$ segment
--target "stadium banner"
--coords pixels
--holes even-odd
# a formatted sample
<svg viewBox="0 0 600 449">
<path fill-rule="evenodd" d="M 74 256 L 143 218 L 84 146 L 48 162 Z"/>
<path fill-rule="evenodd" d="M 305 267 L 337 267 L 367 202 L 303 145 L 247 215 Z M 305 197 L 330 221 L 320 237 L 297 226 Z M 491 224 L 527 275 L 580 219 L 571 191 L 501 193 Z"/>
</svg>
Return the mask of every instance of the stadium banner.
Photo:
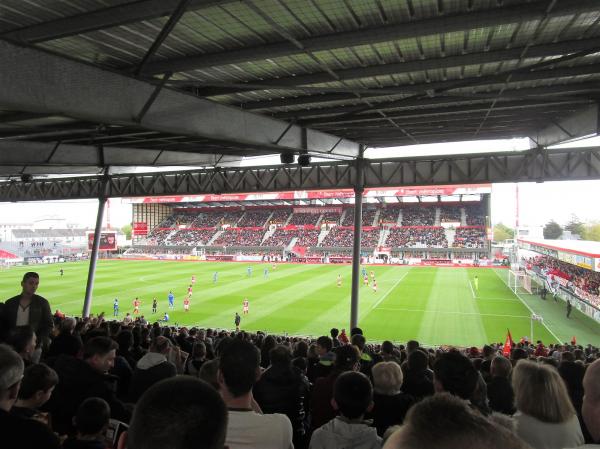
<svg viewBox="0 0 600 449">
<path fill-rule="evenodd" d="M 133 235 L 147 235 L 148 233 L 148 226 L 146 222 L 134 222 L 132 227 Z"/>
<path fill-rule="evenodd" d="M 326 189 L 317 191 L 299 191 L 229 194 L 213 194 L 185 195 L 123 198 L 121 202 L 132 204 L 158 204 L 192 202 L 228 202 L 257 201 L 264 200 L 269 201 L 303 199 L 348 198 L 354 198 L 354 189 Z M 475 185 L 450 185 L 428 186 L 377 188 L 365 188 L 364 197 L 428 196 L 441 196 L 487 194 L 491 193 L 491 184 L 479 184 Z"/>
<path fill-rule="evenodd" d="M 262 227 L 227 227 L 226 230 L 239 231 L 243 231 L 247 230 L 254 231 L 264 231 L 264 228 Z"/>
<path fill-rule="evenodd" d="M 292 230 L 319 230 L 318 226 L 312 225 L 296 225 L 288 224 L 288 225 L 280 227 L 279 229 L 281 229 L 285 231 Z"/>
<path fill-rule="evenodd" d="M 344 211 L 342 207 L 304 207 L 293 207 L 293 213 L 313 214 L 330 213 L 338 213 L 340 214 Z"/>
<path fill-rule="evenodd" d="M 100 238 L 100 242 L 99 251 L 113 251 L 117 250 L 117 241 L 116 232 L 101 232 Z M 92 233 L 88 233 L 88 250 L 91 251 L 93 247 L 95 233 L 91 232 Z"/>
</svg>

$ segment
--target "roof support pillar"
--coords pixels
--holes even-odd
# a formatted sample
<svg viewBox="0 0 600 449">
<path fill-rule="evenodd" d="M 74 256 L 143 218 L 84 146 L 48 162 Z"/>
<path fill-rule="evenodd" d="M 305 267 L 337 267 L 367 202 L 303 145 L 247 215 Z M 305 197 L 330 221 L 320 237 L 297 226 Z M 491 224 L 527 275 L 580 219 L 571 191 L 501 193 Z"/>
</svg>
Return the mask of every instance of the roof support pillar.
<svg viewBox="0 0 600 449">
<path fill-rule="evenodd" d="M 352 277 L 350 329 L 358 326 L 359 298 L 360 276 L 361 243 L 362 223 L 362 207 L 364 187 L 364 159 L 363 157 L 365 149 L 364 144 L 359 147 L 359 156 L 355 161 L 356 179 L 356 183 L 354 187 L 355 198 L 354 221 L 353 256 L 352 261 Z"/>
</svg>

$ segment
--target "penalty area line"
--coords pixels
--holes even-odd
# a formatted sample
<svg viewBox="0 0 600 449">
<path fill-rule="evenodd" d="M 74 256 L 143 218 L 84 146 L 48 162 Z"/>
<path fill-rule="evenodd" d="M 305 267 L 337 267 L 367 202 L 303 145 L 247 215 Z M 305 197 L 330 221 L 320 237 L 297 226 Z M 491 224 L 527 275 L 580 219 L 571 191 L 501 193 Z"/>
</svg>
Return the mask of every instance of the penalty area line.
<svg viewBox="0 0 600 449">
<path fill-rule="evenodd" d="M 475 294 L 474 290 L 472 286 L 472 284 L 470 280 L 468 280 L 468 283 L 471 290 L 473 299 L 475 299 L 478 297 Z"/>
<path fill-rule="evenodd" d="M 369 310 L 369 313 L 373 310 L 378 307 L 378 305 L 382 303 L 396 287 L 406 276 L 409 272 L 408 270 L 404 275 L 402 275 L 390 289 L 380 298 L 373 304 Z"/>
</svg>

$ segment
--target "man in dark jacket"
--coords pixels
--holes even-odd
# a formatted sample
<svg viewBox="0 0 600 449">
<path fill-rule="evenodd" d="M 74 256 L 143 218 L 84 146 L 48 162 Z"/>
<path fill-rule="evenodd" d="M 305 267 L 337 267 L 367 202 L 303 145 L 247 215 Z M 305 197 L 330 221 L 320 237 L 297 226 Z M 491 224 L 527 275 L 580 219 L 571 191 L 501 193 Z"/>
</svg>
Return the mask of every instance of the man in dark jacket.
<svg viewBox="0 0 600 449">
<path fill-rule="evenodd" d="M 118 400 L 115 395 L 117 378 L 106 374 L 113 365 L 118 345 L 110 338 L 102 336 L 90 338 L 85 344 L 83 354 L 83 360 L 67 355 L 60 355 L 54 365 L 54 369 L 58 373 L 60 381 L 47 405 L 48 410 L 52 413 L 53 429 L 60 434 L 72 434 L 74 430 L 72 419 L 81 403 L 89 397 L 98 397 L 105 400 L 111 408 L 111 417 L 128 423 L 131 414 L 125 404 Z"/>
<path fill-rule="evenodd" d="M 1 310 L 1 325 L 3 328 L 4 338 L 12 330 L 17 327 L 28 325 L 32 327 L 37 336 L 38 346 L 48 347 L 49 341 L 49 335 L 53 327 L 53 320 L 49 302 L 44 298 L 35 294 L 39 285 L 39 277 L 38 273 L 32 272 L 26 272 L 21 283 L 22 289 L 22 293 L 7 300 Z"/>
<path fill-rule="evenodd" d="M 292 354 L 286 346 L 278 345 L 269 352 L 271 365 L 262 375 L 258 382 L 253 386 L 253 396 L 260 406 L 264 413 L 283 413 L 290 419 L 294 433 L 293 441 L 294 447 L 298 448 L 306 446 L 305 438 L 307 429 L 305 424 L 306 412 L 308 405 L 308 399 L 309 383 L 307 378 L 296 368 L 292 366 Z"/>
<path fill-rule="evenodd" d="M 129 396 L 131 401 L 136 402 L 143 393 L 150 387 L 161 380 L 173 377 L 177 374 L 177 370 L 174 364 L 168 361 L 167 358 L 172 349 L 170 340 L 163 336 L 158 336 L 151 345 L 149 352 L 138 361 L 131 380 Z"/>
<path fill-rule="evenodd" d="M 494 411 L 509 415 L 511 415 L 516 411 L 514 405 L 514 392 L 510 380 L 510 376 L 512 369 L 512 364 L 506 357 L 498 356 L 492 360 L 490 370 L 491 379 L 487 386 L 487 394 L 489 402 L 489 407 Z"/>
</svg>

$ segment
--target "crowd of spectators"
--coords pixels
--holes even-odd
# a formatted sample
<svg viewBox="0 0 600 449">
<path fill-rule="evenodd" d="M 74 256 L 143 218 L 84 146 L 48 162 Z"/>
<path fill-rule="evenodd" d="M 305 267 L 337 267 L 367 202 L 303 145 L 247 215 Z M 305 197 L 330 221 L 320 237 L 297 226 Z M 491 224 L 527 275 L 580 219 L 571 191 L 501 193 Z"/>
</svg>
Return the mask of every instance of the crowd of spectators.
<svg viewBox="0 0 600 449">
<path fill-rule="evenodd" d="M 382 208 L 380 213 L 379 220 L 382 223 L 387 223 L 396 224 L 398 220 L 400 207 L 393 205 L 387 205 L 386 207 Z"/>
<path fill-rule="evenodd" d="M 485 211 L 482 203 L 477 203 L 475 204 L 468 204 L 464 206 L 466 217 L 466 226 L 485 226 Z"/>
<path fill-rule="evenodd" d="M 380 210 L 376 208 L 363 206 L 362 215 L 362 226 L 373 226 L 373 223 L 378 210 Z M 354 226 L 354 207 L 346 208 L 346 213 L 343 220 L 341 224 L 343 226 Z"/>
<path fill-rule="evenodd" d="M 448 244 L 444 229 L 441 227 L 407 228 L 391 228 L 385 242 L 384 246 L 397 248 L 402 247 L 447 248 Z"/>
<path fill-rule="evenodd" d="M 322 214 L 322 216 L 321 223 L 330 223 L 339 224 L 341 218 L 342 212 L 333 212 L 329 211 L 331 212 L 326 212 Z"/>
<path fill-rule="evenodd" d="M 177 246 L 180 245 L 188 246 L 205 245 L 212 237 L 216 233 L 216 229 L 201 230 L 183 229 L 177 231 L 169 237 L 168 244 Z"/>
<path fill-rule="evenodd" d="M 305 225 L 316 225 L 320 215 L 319 213 L 302 213 L 294 212 L 289 222 L 290 225 L 296 225 L 300 226 Z"/>
<path fill-rule="evenodd" d="M 172 229 L 164 229 L 156 228 L 148 235 L 147 240 L 153 243 L 158 246 L 164 246 L 168 237 L 173 231 Z"/>
<path fill-rule="evenodd" d="M 461 208 L 458 206 L 440 206 L 440 223 L 455 223 L 461 221 Z"/>
<path fill-rule="evenodd" d="M 460 227 L 456 229 L 453 245 L 451 246 L 458 248 L 483 248 L 486 238 L 486 234 L 485 229 L 481 228 L 468 228 Z"/>
<path fill-rule="evenodd" d="M 411 206 L 402 209 L 402 226 L 433 226 L 435 223 L 436 208 L 427 206 L 428 207 L 422 207 Z"/>
<path fill-rule="evenodd" d="M 242 217 L 237 224 L 238 227 L 262 227 L 266 225 L 267 220 L 273 211 L 269 209 L 247 209 Z"/>
<path fill-rule="evenodd" d="M 539 256 L 529 260 L 529 263 L 543 271 L 544 273 L 562 277 L 569 281 L 572 285 L 577 287 L 584 291 L 593 295 L 600 296 L 600 273 L 570 264 L 548 256 Z"/>
<path fill-rule="evenodd" d="M 8 302 L 0 313 L 0 427 L 3 440 L 16 447 L 57 449 L 113 447 L 112 434 L 107 433 L 110 418 L 129 424 L 128 432 L 118 440 L 119 447 L 130 449 L 254 448 L 339 449 L 345 448 L 424 449 L 484 448 L 489 449 L 561 449 L 583 447 L 584 443 L 600 443 L 600 354 L 597 347 L 522 341 L 513 345 L 504 356 L 502 343 L 464 349 L 448 347 L 424 348 L 418 342 L 370 344 L 360 328 L 339 331 L 335 328 L 318 339 L 237 331 L 176 327 L 147 322 L 142 316 L 130 321 L 105 321 L 103 316 L 78 319 L 45 310 L 44 325 L 16 326 L 16 318 L 6 313 Z"/>
<path fill-rule="evenodd" d="M 271 224 L 282 224 L 286 223 L 292 211 L 290 208 L 279 208 L 273 210 L 273 214 L 269 220 L 270 225 Z"/>
<path fill-rule="evenodd" d="M 260 246 L 260 245 L 265 233 L 263 230 L 255 230 L 240 228 L 238 229 L 227 229 L 212 242 L 211 246 Z"/>
</svg>

